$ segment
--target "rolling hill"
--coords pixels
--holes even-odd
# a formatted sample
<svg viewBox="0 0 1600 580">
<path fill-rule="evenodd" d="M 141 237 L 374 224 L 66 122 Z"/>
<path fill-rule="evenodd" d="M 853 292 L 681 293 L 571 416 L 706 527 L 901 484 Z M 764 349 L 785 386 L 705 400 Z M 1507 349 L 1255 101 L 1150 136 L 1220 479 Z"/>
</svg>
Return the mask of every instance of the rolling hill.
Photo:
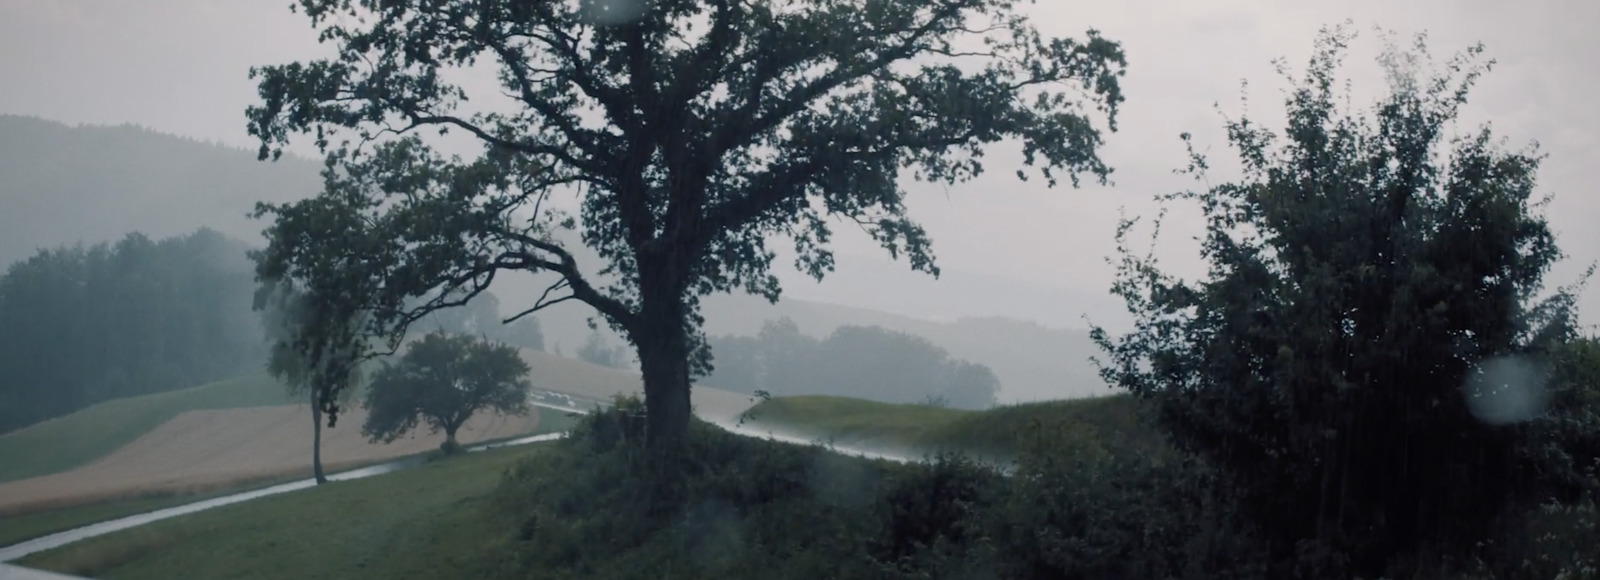
<svg viewBox="0 0 1600 580">
<path fill-rule="evenodd" d="M 263 373 L 217 382 L 191 388 L 107 401 L 67 415 L 32 425 L 0 436 L 0 483 L 65 471 L 109 454 L 183 413 L 200 410 L 245 408 L 293 404 L 281 384 Z"/>
<path fill-rule="evenodd" d="M 202 142 L 131 126 L 73 126 L 31 117 L 0 115 L 0 200 L 6 210 L 0 212 L 0 268 L 32 254 L 40 248 L 115 240 L 135 230 L 157 239 L 184 234 L 205 226 L 254 244 L 265 224 L 247 217 L 257 201 L 281 202 L 314 195 L 320 188 L 320 163 L 288 156 L 275 163 L 258 162 L 251 151 Z"/>
</svg>

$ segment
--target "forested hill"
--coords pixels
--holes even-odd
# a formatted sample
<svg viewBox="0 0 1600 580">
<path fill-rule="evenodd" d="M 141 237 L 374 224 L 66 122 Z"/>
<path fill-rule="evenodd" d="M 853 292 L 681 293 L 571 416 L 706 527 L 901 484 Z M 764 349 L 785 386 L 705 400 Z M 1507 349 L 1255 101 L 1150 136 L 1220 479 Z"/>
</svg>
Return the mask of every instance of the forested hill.
<svg viewBox="0 0 1600 580">
<path fill-rule="evenodd" d="M 114 244 L 77 245 L 44 250 L 7 268 L 0 278 L 0 412 L 0 433 L 74 411 L 102 401 L 187 387 L 260 370 L 264 359 L 263 334 L 250 305 L 255 286 L 244 243 L 204 229 L 185 236 L 156 240 L 139 233 L 130 234 Z"/>
<path fill-rule="evenodd" d="M 265 224 L 246 216 L 257 201 L 284 201 L 314 195 L 320 187 L 320 163 L 288 156 L 275 163 L 258 162 L 252 151 L 201 142 L 132 126 L 70 126 L 37 118 L 0 115 L 0 269 L 41 249 L 80 243 L 112 242 L 135 230 L 156 239 L 191 233 L 204 225 L 237 240 L 256 241 Z"/>
</svg>

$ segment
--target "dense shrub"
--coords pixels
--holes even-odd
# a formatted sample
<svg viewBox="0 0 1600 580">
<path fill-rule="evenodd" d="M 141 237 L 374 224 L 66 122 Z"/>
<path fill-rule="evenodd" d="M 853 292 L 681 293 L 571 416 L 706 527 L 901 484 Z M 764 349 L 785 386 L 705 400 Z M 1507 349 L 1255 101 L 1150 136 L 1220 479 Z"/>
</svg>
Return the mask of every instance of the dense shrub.
<svg viewBox="0 0 1600 580">
<path fill-rule="evenodd" d="M 625 398 L 610 409 L 586 417 L 570 438 L 512 471 L 493 505 L 517 539 L 505 573 L 555 578 L 1161 578 L 1262 577 L 1262 553 L 1232 515 L 1229 500 L 1216 492 L 1213 475 L 1197 463 L 1141 454 L 1113 455 L 1089 427 L 1041 432 L 1011 475 L 958 455 L 940 455 L 910 466 L 848 457 L 814 446 L 800 446 L 740 437 L 697 423 L 682 454 L 666 460 L 643 451 L 642 404 Z"/>
<path fill-rule="evenodd" d="M 507 531 L 505 561 L 497 563 L 502 575 L 553 578 L 967 579 L 1014 578 L 1085 579 L 1115 578 L 1206 579 L 1355 578 L 1349 559 L 1334 545 L 1301 540 L 1285 555 L 1241 507 L 1245 493 L 1241 484 L 1197 457 L 1127 445 L 1121 430 L 1101 431 L 1088 422 L 1037 422 L 1016 440 L 1018 459 L 1004 471 L 959 455 L 941 454 L 911 465 L 847 457 L 818 446 L 793 445 L 736 436 L 704 423 L 694 424 L 682 454 L 664 459 L 645 452 L 642 402 L 620 398 L 612 408 L 586 416 L 571 437 L 513 469 L 489 506 Z M 1511 512 L 1470 552 L 1434 546 L 1394 563 L 1391 578 L 1449 579 L 1594 578 L 1600 557 L 1599 463 L 1584 473 L 1584 490 L 1569 500 L 1542 500 Z"/>
</svg>

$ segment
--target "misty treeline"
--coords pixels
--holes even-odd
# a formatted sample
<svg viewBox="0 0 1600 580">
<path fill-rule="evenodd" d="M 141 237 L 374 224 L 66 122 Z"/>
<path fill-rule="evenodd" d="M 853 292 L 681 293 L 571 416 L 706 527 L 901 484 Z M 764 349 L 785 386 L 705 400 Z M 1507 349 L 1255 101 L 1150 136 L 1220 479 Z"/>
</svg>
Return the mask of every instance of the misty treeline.
<svg viewBox="0 0 1600 580">
<path fill-rule="evenodd" d="M 710 338 L 715 370 L 700 381 L 707 385 L 742 393 L 764 391 L 774 396 L 825 395 L 844 396 L 894 403 L 927 403 L 966 409 L 983 409 L 995 404 L 1000 383 L 992 371 L 984 365 L 951 358 L 945 350 L 920 337 L 875 326 L 841 326 L 823 340 L 804 335 L 793 320 L 784 318 L 765 323 L 756 336 L 724 335 Z"/>
<path fill-rule="evenodd" d="M 249 307 L 254 285 L 245 245 L 207 228 L 188 235 L 158 240 L 133 232 L 117 242 L 46 249 L 11 265 L 0 279 L 0 418 L 1 433 L 111 399 L 188 387 L 260 370 L 265 351 L 260 328 Z"/>
<path fill-rule="evenodd" d="M 489 341 L 537 351 L 545 351 L 545 337 L 538 319 L 532 316 L 525 316 L 506 323 L 500 309 L 500 301 L 494 293 L 485 291 L 459 307 L 432 311 L 413 324 L 410 329 L 412 334 L 439 332 L 467 335 Z"/>
<path fill-rule="evenodd" d="M 0 281 L 0 434 L 72 412 L 103 401 L 179 389 L 264 370 L 267 351 L 259 316 L 250 309 L 256 286 L 246 244 L 204 227 L 191 234 L 156 240 L 135 231 L 116 242 L 42 249 L 32 256 L 11 264 Z M 536 318 L 528 317 L 502 325 L 496 297 L 486 292 L 462 307 L 435 312 L 418 323 L 417 332 L 439 330 L 473 336 L 542 351 L 544 338 Z"/>
<path fill-rule="evenodd" d="M 612 345 L 607 342 L 597 329 L 593 329 L 588 335 L 584 343 L 576 349 L 575 354 L 580 360 L 593 364 L 610 368 L 623 368 L 630 362 L 627 350 L 623 345 Z"/>
</svg>

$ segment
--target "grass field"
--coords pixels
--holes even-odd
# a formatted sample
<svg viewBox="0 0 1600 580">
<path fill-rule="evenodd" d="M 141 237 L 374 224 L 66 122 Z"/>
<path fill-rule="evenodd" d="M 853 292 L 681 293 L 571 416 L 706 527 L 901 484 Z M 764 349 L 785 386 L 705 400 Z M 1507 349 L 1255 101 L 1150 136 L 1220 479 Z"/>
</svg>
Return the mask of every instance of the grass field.
<svg viewBox="0 0 1600 580">
<path fill-rule="evenodd" d="M 0 522 L 0 546 L 6 546 L 38 537 L 91 524 L 249 490 L 308 477 L 309 473 L 296 472 L 202 491 L 144 494 L 139 496 L 116 499 L 65 508 L 6 515 Z M 562 411 L 544 408 L 535 408 L 539 415 L 539 426 L 535 433 L 545 433 L 568 430 L 577 423 L 577 419 Z M 373 462 L 380 463 L 395 460 L 391 458 Z M 354 469 L 364 465 L 352 465 L 345 468 Z"/>
<path fill-rule="evenodd" d="M 84 541 L 22 559 L 18 565 L 102 579 L 220 578 L 435 578 L 476 576 L 470 565 L 487 561 L 508 534 L 499 519 L 485 516 L 485 498 L 502 481 L 503 473 L 519 460 L 541 451 L 542 443 L 463 455 L 380 477 L 326 484 L 312 489 L 226 506 Z"/>
<path fill-rule="evenodd" d="M 179 570 L 186 577 L 269 578 L 346 578 L 527 576 L 559 578 L 750 577 L 758 571 L 774 579 L 819 577 L 843 566 L 855 571 L 839 577 L 873 577 L 888 545 L 883 530 L 918 529 L 940 520 L 943 507 L 923 515 L 918 489 L 951 485 L 984 496 L 972 525 L 1008 516 L 1008 506 L 1036 505 L 1028 490 L 959 466 L 916 467 L 846 458 L 810 448 L 746 439 L 704 425 L 697 427 L 684 479 L 659 490 L 630 475 L 646 464 L 596 430 L 583 441 L 497 450 L 434 462 L 412 470 L 258 500 L 155 523 L 24 558 L 19 565 L 104 579 L 168 578 Z M 1035 437 L 1056 442 L 1081 434 L 1072 425 L 1091 427 L 1100 442 L 1141 445 L 1153 435 L 1141 426 L 1133 399 L 1117 398 L 1022 405 L 978 412 L 820 397 L 769 400 L 754 412 L 759 424 L 806 430 L 861 444 L 980 450 L 1008 456 Z M 959 560 L 990 566 L 989 556 L 961 553 Z M 1107 501 L 1102 511 L 1120 513 L 1122 503 Z"/>
<path fill-rule="evenodd" d="M 292 403 L 281 384 L 263 373 L 221 381 L 187 389 L 107 401 L 65 416 L 39 423 L 0 436 L 0 482 L 19 480 L 69 470 L 110 453 L 185 411 L 279 405 Z"/>
<path fill-rule="evenodd" d="M 106 501 L 60 509 L 5 516 L 0 527 L 0 546 L 7 546 L 58 532 L 138 514 L 167 508 L 264 487 L 287 481 L 302 478 L 297 475 L 290 477 L 275 478 L 227 488 L 196 492 L 157 494 Z"/>
<path fill-rule="evenodd" d="M 890 404 L 842 397 L 814 396 L 775 398 L 758 404 L 748 412 L 747 425 L 850 446 L 888 450 L 915 455 L 946 451 L 958 451 L 994 460 L 1009 460 L 1030 443 L 1055 439 L 1062 430 L 1092 429 L 1101 441 L 1149 452 L 1166 448 L 1159 434 L 1141 420 L 1139 402 L 1127 395 L 1115 396 L 1009 405 L 982 411 L 961 410 L 914 404 Z"/>
</svg>

